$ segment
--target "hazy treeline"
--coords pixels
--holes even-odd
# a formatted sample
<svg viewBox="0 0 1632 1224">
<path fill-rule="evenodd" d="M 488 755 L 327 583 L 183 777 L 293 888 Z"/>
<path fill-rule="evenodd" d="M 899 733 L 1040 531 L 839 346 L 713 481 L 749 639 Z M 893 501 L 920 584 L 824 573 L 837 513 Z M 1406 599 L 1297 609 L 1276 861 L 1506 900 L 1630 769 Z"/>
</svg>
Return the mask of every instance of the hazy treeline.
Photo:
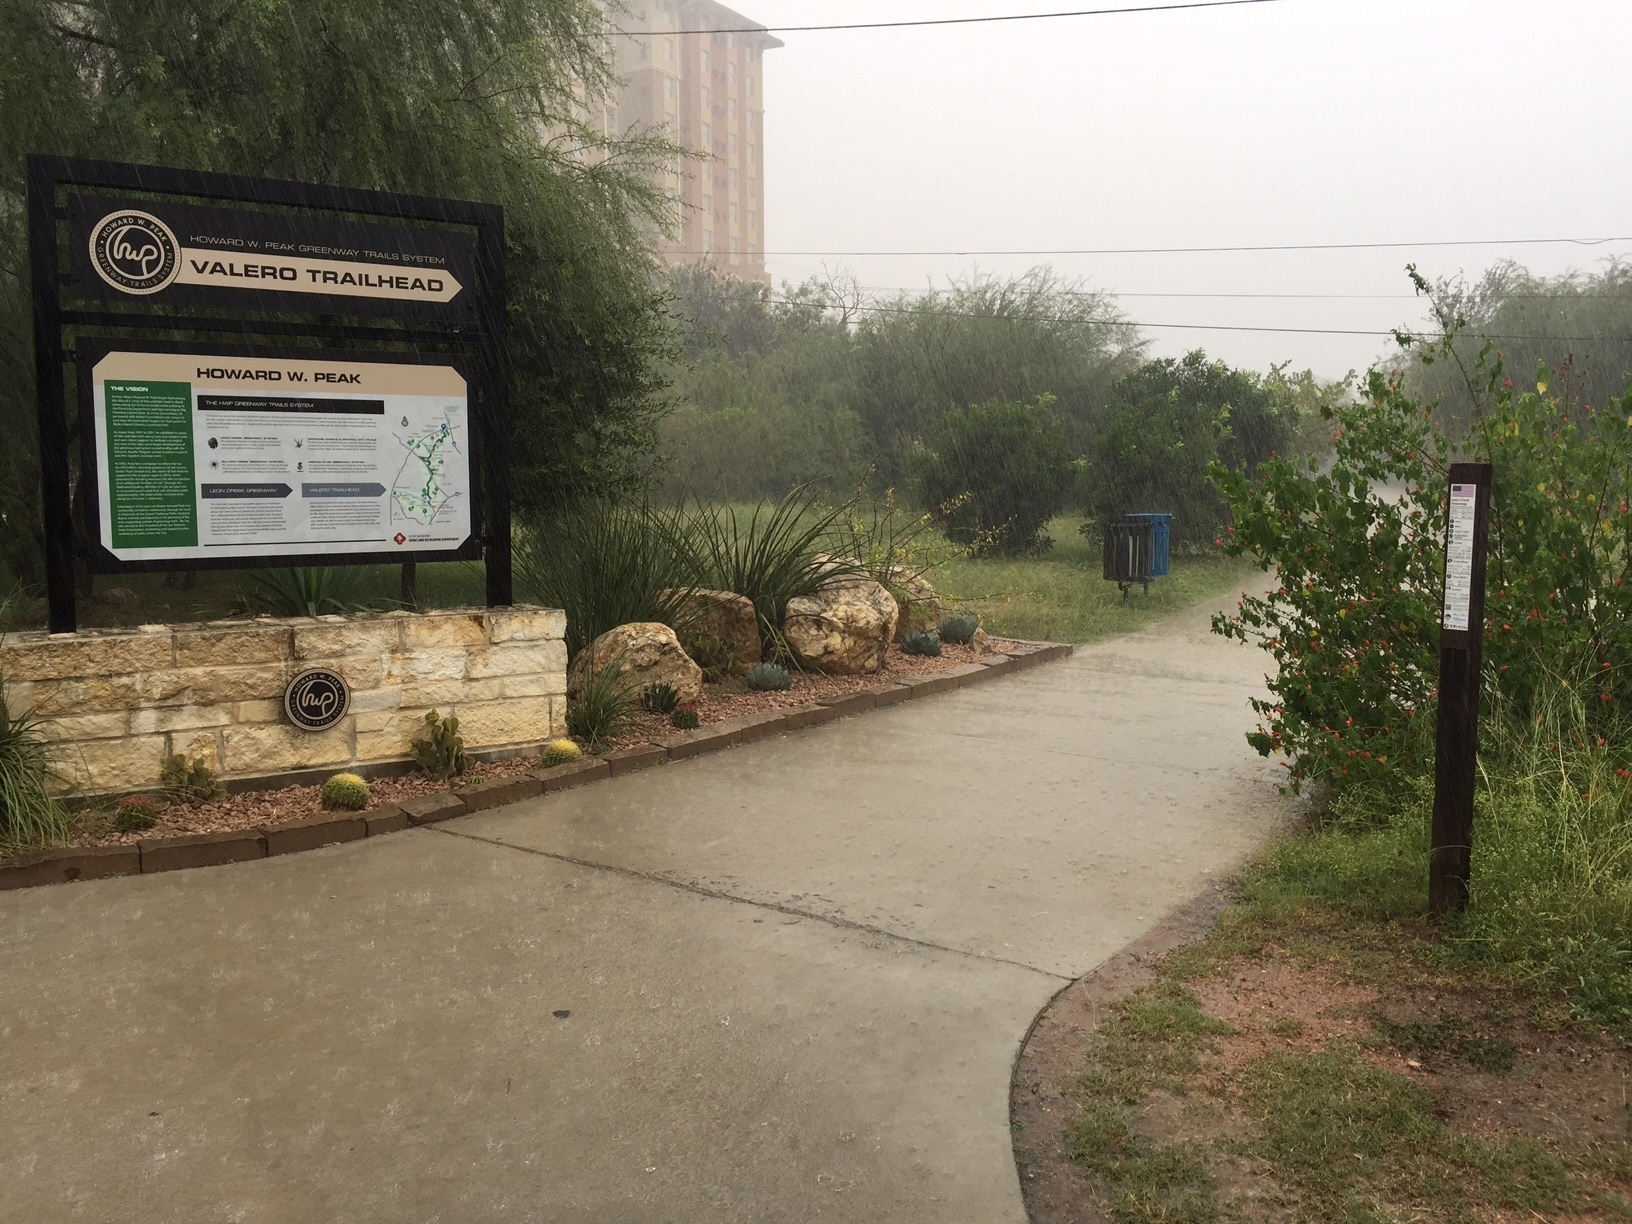
<svg viewBox="0 0 1632 1224">
<path fill-rule="evenodd" d="M 1146 343 L 1112 298 L 1041 268 L 1019 277 L 971 276 L 942 290 L 869 297 L 852 279 L 816 279 L 783 294 L 688 267 L 672 275 L 684 365 L 676 371 L 677 406 L 660 429 L 669 464 L 662 492 L 742 499 L 779 496 L 798 483 L 817 480 L 842 493 L 869 475 L 928 503 L 955 485 L 960 463 L 972 485 L 1007 478 L 1024 487 L 1059 490 L 1055 500 L 1100 518 L 1131 510 L 1169 510 L 1179 515 L 1181 544 L 1205 544 L 1215 535 L 1224 507 L 1205 479 L 1209 462 L 1254 466 L 1270 453 L 1319 444 L 1318 406 L 1343 395 L 1345 384 L 1327 384 L 1309 374 L 1235 370 L 1196 351 L 1181 359 L 1148 359 Z M 952 416 L 989 403 L 1012 406 L 971 419 Z M 1038 446 L 1044 443 L 1072 472 L 1039 462 Z M 1008 453 L 975 455 L 983 445 L 1003 446 Z M 1023 436 L 1014 432 L 1029 416 L 1035 428 Z"/>
<path fill-rule="evenodd" d="M 1520 388 L 1533 384 L 1538 362 L 1545 362 L 1558 376 L 1554 391 L 1598 408 L 1625 391 L 1632 372 L 1632 264 L 1611 260 L 1597 273 L 1574 272 L 1556 277 L 1537 277 L 1512 261 L 1503 261 L 1473 282 L 1460 278 L 1439 281 L 1433 286 L 1432 301 L 1444 326 L 1458 330 L 1454 360 L 1441 359 L 1428 365 L 1418 356 L 1407 369 L 1409 388 L 1431 400 L 1440 399 L 1440 417 L 1450 428 L 1468 421 L 1476 403 L 1469 385 L 1483 386 L 1477 367 L 1480 351 L 1489 339 L 1493 357 L 1499 352 L 1507 376 Z"/>
</svg>

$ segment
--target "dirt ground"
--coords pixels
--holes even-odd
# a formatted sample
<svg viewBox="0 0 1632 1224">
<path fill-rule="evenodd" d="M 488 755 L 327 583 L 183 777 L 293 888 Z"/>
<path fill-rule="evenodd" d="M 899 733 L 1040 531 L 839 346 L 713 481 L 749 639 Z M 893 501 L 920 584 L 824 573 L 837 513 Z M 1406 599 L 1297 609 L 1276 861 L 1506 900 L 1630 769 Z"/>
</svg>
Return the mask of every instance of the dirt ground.
<svg viewBox="0 0 1632 1224">
<path fill-rule="evenodd" d="M 1552 1222 L 1627 1219 L 1632 1181 L 1632 1058 L 1622 1034 L 1571 1020 L 1559 1007 L 1508 982 L 1427 957 L 1435 931 L 1310 932 L 1291 949 L 1269 940 L 1248 955 L 1191 958 L 1187 969 L 1173 953 L 1204 941 L 1226 900 L 1216 893 L 1194 904 L 1096 972 L 1062 991 L 1039 1019 L 1018 1060 L 1011 1099 L 1015 1155 L 1032 1224 L 1084 1224 L 1103 1221 L 1459 1220 Z M 1356 1101 L 1319 1099 L 1301 1107 L 1339 1119 L 1333 1130 L 1265 1103 L 1265 1074 L 1342 1065 Z M 1137 1179 L 1168 1157 L 1194 1185 L 1189 1196 L 1151 1193 Z M 1316 1150 L 1311 1134 L 1329 1146 L 1334 1135 L 1355 1152 Z M 1152 1016 L 1181 1016 L 1171 1034 L 1150 1023 Z M 1415 1153 L 1425 1153 L 1421 1171 L 1399 1174 Z"/>
</svg>

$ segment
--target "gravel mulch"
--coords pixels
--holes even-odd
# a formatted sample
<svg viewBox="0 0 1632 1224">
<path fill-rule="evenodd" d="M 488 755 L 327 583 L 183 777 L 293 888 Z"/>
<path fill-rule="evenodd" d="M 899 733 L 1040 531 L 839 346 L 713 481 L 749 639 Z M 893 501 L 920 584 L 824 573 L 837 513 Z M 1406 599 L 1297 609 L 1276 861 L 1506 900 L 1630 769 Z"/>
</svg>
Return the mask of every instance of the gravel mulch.
<svg viewBox="0 0 1632 1224">
<path fill-rule="evenodd" d="M 153 828 L 140 832 L 122 832 L 114 827 L 112 810 L 92 807 L 74 813 L 73 846 L 113 845 L 187 834 L 225 832 L 279 824 L 321 814 L 320 785 L 241 792 L 207 805 L 172 805 L 164 810 Z M 906 677 L 938 673 L 977 660 L 974 648 L 947 643 L 938 657 L 910 656 L 892 644 L 882 674 L 859 676 L 790 675 L 791 688 L 778 692 L 751 692 L 741 680 L 707 686 L 695 706 L 702 726 L 752 714 L 809 704 L 824 699 L 886 686 Z M 376 807 L 446 790 L 447 786 L 415 771 L 404 776 L 370 779 L 370 806 Z M 676 734 L 667 717 L 635 710 L 624 732 L 605 743 L 604 748 L 621 748 Z M 459 779 L 460 785 L 517 776 L 538 767 L 541 759 L 536 755 L 473 764 Z M 993 639 L 991 651 L 1006 652 L 1014 643 Z"/>
</svg>

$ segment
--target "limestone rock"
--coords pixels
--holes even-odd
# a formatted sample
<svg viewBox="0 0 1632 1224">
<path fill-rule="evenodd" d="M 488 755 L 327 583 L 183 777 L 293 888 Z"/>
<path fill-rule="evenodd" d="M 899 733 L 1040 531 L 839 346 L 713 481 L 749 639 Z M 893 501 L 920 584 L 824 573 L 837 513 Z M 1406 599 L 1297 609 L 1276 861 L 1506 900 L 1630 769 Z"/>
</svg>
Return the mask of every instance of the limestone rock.
<svg viewBox="0 0 1632 1224">
<path fill-rule="evenodd" d="M 974 654 L 978 657 L 991 653 L 993 649 L 990 638 L 984 629 L 977 628 L 971 639 L 969 644 Z"/>
<path fill-rule="evenodd" d="M 937 628 L 943 616 L 943 606 L 932 585 L 920 574 L 904 567 L 896 567 L 885 573 L 885 583 L 898 604 L 898 616 L 894 639 L 899 641 L 909 633 L 917 631 L 930 631 Z"/>
<path fill-rule="evenodd" d="M 889 643 L 893 640 L 899 613 L 896 600 L 884 586 L 866 576 L 849 576 L 828 580 L 812 594 L 789 600 L 783 630 L 788 645 L 802 666 L 838 674 L 862 674 L 882 671 Z"/>
<path fill-rule="evenodd" d="M 575 695 L 589 681 L 592 666 L 598 672 L 621 654 L 621 674 L 636 692 L 663 682 L 672 686 L 682 700 L 692 700 L 700 696 L 702 689 L 702 670 L 684 652 L 673 629 L 661 623 L 641 622 L 618 626 L 600 635 L 573 659 L 568 671 L 568 692 Z"/>
<path fill-rule="evenodd" d="M 727 591 L 700 589 L 688 593 L 677 605 L 676 618 L 683 626 L 680 636 L 690 655 L 706 668 L 717 669 L 731 675 L 739 675 L 760 661 L 762 649 L 755 606 L 747 597 Z"/>
</svg>

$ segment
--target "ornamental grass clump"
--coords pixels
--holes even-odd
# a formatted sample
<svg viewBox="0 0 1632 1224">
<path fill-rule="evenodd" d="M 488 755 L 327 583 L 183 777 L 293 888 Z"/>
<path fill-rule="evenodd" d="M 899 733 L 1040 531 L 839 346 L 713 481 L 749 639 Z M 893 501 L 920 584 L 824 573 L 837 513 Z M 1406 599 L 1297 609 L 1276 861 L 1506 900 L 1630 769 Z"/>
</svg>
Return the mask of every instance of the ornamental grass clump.
<svg viewBox="0 0 1632 1224">
<path fill-rule="evenodd" d="M 49 760 L 50 745 L 32 714 L 26 713 L 11 718 L 0 704 L 0 848 L 11 846 L 22 848 L 40 847 L 65 839 L 68 833 L 67 815 L 61 804 L 49 793 L 48 784 L 53 776 Z"/>
<path fill-rule="evenodd" d="M 327 810 L 342 810 L 359 811 L 367 808 L 370 798 L 368 783 L 359 775 L 352 773 L 339 773 L 326 780 L 320 794 L 321 806 Z"/>
</svg>

